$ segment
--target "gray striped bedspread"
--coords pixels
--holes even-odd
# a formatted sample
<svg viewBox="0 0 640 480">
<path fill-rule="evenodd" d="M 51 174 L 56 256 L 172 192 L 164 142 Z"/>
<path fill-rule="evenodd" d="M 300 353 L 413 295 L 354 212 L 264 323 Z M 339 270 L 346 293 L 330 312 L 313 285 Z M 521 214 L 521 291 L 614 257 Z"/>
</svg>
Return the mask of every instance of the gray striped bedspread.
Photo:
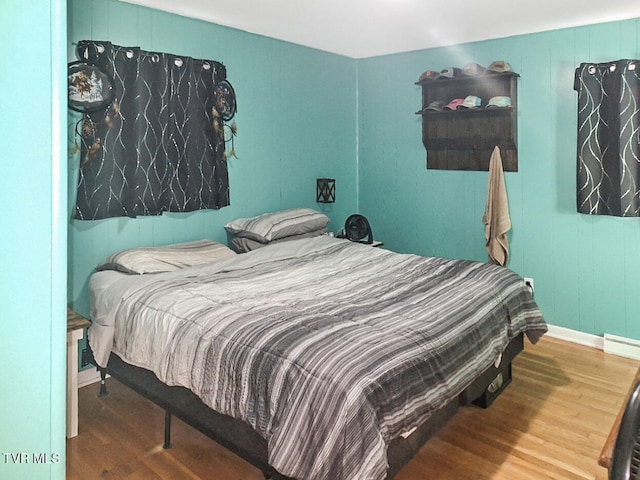
<svg viewBox="0 0 640 480">
<path fill-rule="evenodd" d="M 324 236 L 274 245 L 213 264 L 168 273 L 139 276 L 121 276 L 108 287 L 92 290 L 94 323 L 89 332 L 90 344 L 108 345 L 127 362 L 152 370 L 165 383 L 189 388 L 214 410 L 246 421 L 267 440 L 270 464 L 283 474 L 301 480 L 376 480 L 385 478 L 387 468 L 386 447 L 392 439 L 416 427 L 463 390 L 483 371 L 497 361 L 511 339 L 524 331 L 534 344 L 547 328 L 539 310 L 520 277 L 506 268 L 482 263 L 407 255 Z"/>
</svg>

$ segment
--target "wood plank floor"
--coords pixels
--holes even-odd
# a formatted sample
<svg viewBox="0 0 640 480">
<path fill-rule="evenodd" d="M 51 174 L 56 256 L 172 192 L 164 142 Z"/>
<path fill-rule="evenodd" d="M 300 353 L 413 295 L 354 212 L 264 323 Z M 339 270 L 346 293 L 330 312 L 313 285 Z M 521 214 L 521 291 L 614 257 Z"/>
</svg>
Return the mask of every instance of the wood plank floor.
<svg viewBox="0 0 640 480">
<path fill-rule="evenodd" d="M 598 456 L 638 367 L 637 361 L 606 354 L 598 350 L 546 337 L 533 347 L 529 342 L 513 364 L 513 382 L 489 408 L 465 407 L 433 438 L 423 447 L 415 458 L 396 476 L 396 480 L 479 479 L 505 480 L 578 479 L 606 479 L 606 471 L 597 465 Z M 162 450 L 164 412 L 113 379 L 108 379 L 109 396 L 97 398 L 98 384 L 79 389 L 79 435 L 67 441 L 67 480 L 109 479 L 174 480 L 263 480 L 261 472 L 177 419 L 173 420 L 172 449 Z"/>
</svg>

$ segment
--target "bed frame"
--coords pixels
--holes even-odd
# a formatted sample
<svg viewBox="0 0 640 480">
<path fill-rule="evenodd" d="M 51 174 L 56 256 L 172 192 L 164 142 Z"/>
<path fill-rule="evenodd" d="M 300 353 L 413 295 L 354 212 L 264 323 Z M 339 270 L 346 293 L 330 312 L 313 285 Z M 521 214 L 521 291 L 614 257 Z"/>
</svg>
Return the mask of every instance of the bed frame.
<svg viewBox="0 0 640 480">
<path fill-rule="evenodd" d="M 268 464 L 267 442 L 245 422 L 218 413 L 206 406 L 195 394 L 183 387 L 169 386 L 160 381 L 151 371 L 128 364 L 112 352 L 106 369 L 99 368 L 102 378 L 99 395 L 107 395 L 105 380 L 107 373 L 114 378 L 165 410 L 165 429 L 164 448 L 170 448 L 171 417 L 175 416 L 190 425 L 261 470 L 267 479 L 280 480 L 294 480 L 279 473 Z M 501 393 L 511 380 L 511 362 L 524 347 L 523 333 L 510 342 L 502 356 L 502 361 L 499 367 L 492 366 L 480 375 L 467 389 L 432 416 L 406 439 L 401 437 L 394 439 L 388 447 L 387 454 L 389 465 L 387 480 L 391 480 L 414 456 L 423 445 L 456 413 L 459 406 L 474 404 L 486 408 Z"/>
</svg>

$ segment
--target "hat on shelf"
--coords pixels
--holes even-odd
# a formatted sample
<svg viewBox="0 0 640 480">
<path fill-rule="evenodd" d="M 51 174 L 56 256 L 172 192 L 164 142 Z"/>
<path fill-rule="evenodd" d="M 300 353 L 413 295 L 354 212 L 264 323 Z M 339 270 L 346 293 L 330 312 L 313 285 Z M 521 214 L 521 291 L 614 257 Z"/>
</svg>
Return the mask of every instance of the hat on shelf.
<svg viewBox="0 0 640 480">
<path fill-rule="evenodd" d="M 512 106 L 511 98 L 508 96 L 495 96 L 491 98 L 485 108 L 503 108 Z"/>
<path fill-rule="evenodd" d="M 469 63 L 462 68 L 462 74 L 471 76 L 484 74 L 485 73 L 487 69 L 477 63 Z"/>
<path fill-rule="evenodd" d="M 429 70 L 427 70 L 420 76 L 418 81 L 420 82 L 426 80 L 434 80 L 439 78 L 440 77 L 440 73 L 435 71 Z"/>
<path fill-rule="evenodd" d="M 440 71 L 440 78 L 453 78 L 457 76 L 461 73 L 461 69 L 456 67 L 447 67 Z"/>
<path fill-rule="evenodd" d="M 462 103 L 457 107 L 458 109 L 463 108 L 476 108 L 480 107 L 482 102 L 481 98 L 476 96 L 471 95 L 466 97 Z"/>
<path fill-rule="evenodd" d="M 512 69 L 509 63 L 505 61 L 494 61 L 487 68 L 488 72 L 498 73 L 512 72 Z"/>
<path fill-rule="evenodd" d="M 439 111 L 443 109 L 447 104 L 445 101 L 437 100 L 432 102 L 426 107 L 423 109 L 426 110 Z"/>
<path fill-rule="evenodd" d="M 464 101 L 464 99 L 460 98 L 456 99 L 452 99 L 448 104 L 443 107 L 443 109 L 454 110 L 456 110 L 458 106 L 462 104 Z"/>
</svg>

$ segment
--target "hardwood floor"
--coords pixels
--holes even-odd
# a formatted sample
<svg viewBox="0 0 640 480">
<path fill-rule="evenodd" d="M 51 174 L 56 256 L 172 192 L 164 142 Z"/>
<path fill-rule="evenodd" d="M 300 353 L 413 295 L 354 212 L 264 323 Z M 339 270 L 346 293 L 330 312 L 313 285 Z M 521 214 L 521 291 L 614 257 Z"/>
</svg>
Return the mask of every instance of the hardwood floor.
<svg viewBox="0 0 640 480">
<path fill-rule="evenodd" d="M 481 479 L 503 480 L 580 479 L 606 479 L 606 470 L 597 464 L 600 452 L 638 367 L 637 361 L 606 354 L 598 350 L 546 337 L 533 347 L 529 342 L 513 364 L 513 381 L 488 409 L 465 407 L 433 438 L 423 447 L 415 458 L 396 476 L 396 480 Z M 171 450 L 162 450 L 164 414 L 162 410 L 112 379 L 108 379 L 109 396 L 97 398 L 98 384 L 84 387 L 79 391 L 79 435 L 67 441 L 67 480 L 123 479 L 263 480 L 261 472 L 195 430 L 174 418 Z"/>
</svg>

